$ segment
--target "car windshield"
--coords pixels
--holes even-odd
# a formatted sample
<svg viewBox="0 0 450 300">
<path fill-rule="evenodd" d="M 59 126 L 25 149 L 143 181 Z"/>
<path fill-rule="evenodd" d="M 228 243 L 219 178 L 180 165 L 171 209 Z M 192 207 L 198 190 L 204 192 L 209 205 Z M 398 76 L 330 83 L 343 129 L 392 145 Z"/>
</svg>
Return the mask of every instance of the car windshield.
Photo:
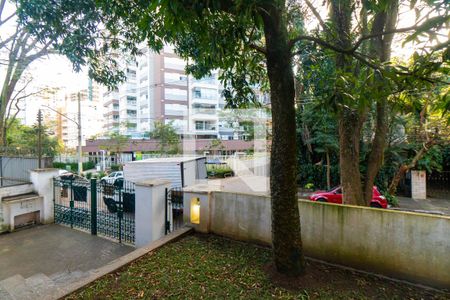
<svg viewBox="0 0 450 300">
<path fill-rule="evenodd" d="M 327 192 L 331 192 L 338 188 L 340 188 L 340 186 L 336 186 L 328 190 L 327 191 Z"/>
</svg>

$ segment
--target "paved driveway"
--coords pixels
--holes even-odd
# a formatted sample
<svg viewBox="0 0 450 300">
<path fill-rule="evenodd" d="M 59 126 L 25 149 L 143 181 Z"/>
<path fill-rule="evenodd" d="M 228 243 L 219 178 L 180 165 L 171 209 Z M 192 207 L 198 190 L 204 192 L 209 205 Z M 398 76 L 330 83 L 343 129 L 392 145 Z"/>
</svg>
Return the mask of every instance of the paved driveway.
<svg viewBox="0 0 450 300">
<path fill-rule="evenodd" d="M 52 224 L 27 229 L 12 233 L 0 235 L 0 299 L 43 299 L 45 295 L 51 295 L 53 290 L 71 283 L 89 275 L 90 271 L 105 265 L 113 260 L 134 250 L 134 248 L 76 230 L 61 226 Z"/>
<path fill-rule="evenodd" d="M 398 197 L 399 203 L 399 207 L 398 209 L 402 210 L 433 213 L 445 215 L 450 215 L 450 200 L 446 199 L 429 198 L 420 200 L 419 199 L 415 199 L 404 197 Z"/>
</svg>

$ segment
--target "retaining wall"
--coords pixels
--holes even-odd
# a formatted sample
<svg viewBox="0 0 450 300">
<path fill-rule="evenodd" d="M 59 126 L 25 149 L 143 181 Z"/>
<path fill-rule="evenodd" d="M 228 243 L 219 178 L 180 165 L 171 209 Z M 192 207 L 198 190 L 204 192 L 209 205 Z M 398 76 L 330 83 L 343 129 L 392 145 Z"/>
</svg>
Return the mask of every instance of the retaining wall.
<svg viewBox="0 0 450 300">
<path fill-rule="evenodd" d="M 450 217 L 363 207 L 314 202 L 299 200 L 302 237 L 305 255 L 326 261 L 432 286 L 439 287 L 450 287 Z M 185 198 L 185 216 L 189 216 L 189 206 L 187 202 L 193 197 L 199 197 L 201 204 L 200 224 L 192 226 L 200 230 L 214 233 L 236 239 L 267 244 L 271 244 L 271 221 L 270 198 L 265 196 L 220 192 L 200 192 L 197 196 L 194 191 L 188 191 Z"/>
</svg>

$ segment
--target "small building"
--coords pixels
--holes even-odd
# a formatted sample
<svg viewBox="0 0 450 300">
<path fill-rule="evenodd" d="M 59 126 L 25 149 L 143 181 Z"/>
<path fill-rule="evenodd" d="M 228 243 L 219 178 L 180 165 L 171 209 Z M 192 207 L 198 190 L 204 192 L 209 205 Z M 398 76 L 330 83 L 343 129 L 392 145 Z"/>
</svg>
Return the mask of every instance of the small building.
<svg viewBox="0 0 450 300">
<path fill-rule="evenodd" d="M 207 179 L 206 164 L 206 157 L 167 157 L 163 158 L 153 158 L 137 161 L 133 161 L 125 164 L 123 168 L 124 175 L 124 179 L 133 182 L 138 182 L 144 179 L 166 179 L 171 181 L 172 187 L 186 187 Z"/>
</svg>

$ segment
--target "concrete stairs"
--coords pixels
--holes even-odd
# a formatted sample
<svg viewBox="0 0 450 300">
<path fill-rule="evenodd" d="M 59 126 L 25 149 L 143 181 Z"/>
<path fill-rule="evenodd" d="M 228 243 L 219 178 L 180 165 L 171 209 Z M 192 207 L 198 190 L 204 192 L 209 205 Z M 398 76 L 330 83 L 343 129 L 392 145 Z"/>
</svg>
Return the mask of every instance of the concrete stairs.
<svg viewBox="0 0 450 300">
<path fill-rule="evenodd" d="M 74 282 L 91 274 L 89 272 L 75 271 L 65 271 L 48 276 L 42 273 L 35 274 L 27 278 L 17 274 L 1 281 L 0 282 L 0 300 L 33 300 L 56 299 L 61 289 Z"/>
</svg>

